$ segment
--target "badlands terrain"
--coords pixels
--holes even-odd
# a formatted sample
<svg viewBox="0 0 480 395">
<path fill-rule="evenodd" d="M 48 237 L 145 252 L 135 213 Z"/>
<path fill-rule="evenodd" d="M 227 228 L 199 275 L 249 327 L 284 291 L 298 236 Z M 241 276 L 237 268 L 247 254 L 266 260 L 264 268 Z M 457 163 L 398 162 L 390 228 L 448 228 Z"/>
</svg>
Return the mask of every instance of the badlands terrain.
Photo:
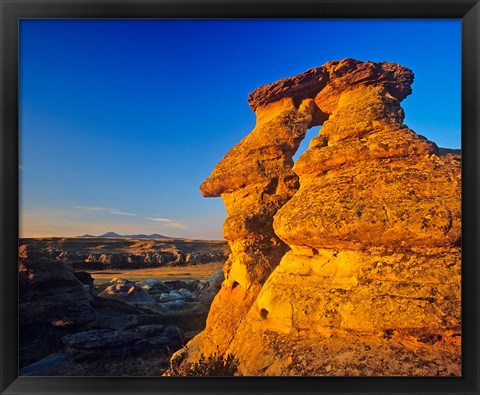
<svg viewBox="0 0 480 395">
<path fill-rule="evenodd" d="M 168 366 L 171 355 L 204 328 L 210 304 L 224 278 L 222 266 L 230 251 L 225 241 L 218 241 L 109 237 L 75 237 L 63 238 L 21 239 L 19 251 L 20 313 L 20 375 L 36 375 L 157 376 L 162 374 Z"/>
</svg>

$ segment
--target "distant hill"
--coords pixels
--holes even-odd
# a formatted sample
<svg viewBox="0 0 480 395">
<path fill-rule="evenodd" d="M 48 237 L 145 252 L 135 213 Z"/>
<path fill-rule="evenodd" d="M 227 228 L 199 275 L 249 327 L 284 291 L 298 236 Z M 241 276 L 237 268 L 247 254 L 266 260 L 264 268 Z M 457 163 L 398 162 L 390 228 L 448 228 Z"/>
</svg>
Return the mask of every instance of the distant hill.
<svg viewBox="0 0 480 395">
<path fill-rule="evenodd" d="M 179 238 L 175 238 L 158 234 L 152 234 L 148 235 L 144 234 L 122 235 L 118 234 L 114 232 L 108 232 L 98 236 L 87 234 L 85 234 L 77 237 L 94 238 L 141 238 L 156 239 L 160 238 L 169 239 L 177 239 Z"/>
<path fill-rule="evenodd" d="M 97 237 L 122 237 L 122 236 L 114 232 L 108 232 L 104 234 Z"/>
<path fill-rule="evenodd" d="M 162 238 L 171 239 L 172 237 L 162 235 L 158 234 L 153 234 L 149 235 L 143 234 L 137 234 L 133 235 L 120 236 L 118 237 L 135 238 L 153 238 L 157 239 L 158 238 Z"/>
</svg>

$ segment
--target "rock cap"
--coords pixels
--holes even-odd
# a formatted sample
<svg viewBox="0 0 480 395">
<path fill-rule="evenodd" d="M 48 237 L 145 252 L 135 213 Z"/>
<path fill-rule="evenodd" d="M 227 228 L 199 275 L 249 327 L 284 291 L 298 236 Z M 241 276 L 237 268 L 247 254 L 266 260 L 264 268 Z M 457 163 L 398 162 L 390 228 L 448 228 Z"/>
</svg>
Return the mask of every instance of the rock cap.
<svg viewBox="0 0 480 395">
<path fill-rule="evenodd" d="M 411 88 L 414 78 L 413 72 L 406 67 L 390 62 L 377 62 L 367 61 L 363 62 L 352 58 L 344 58 L 346 59 L 327 62 L 322 66 L 310 69 L 295 76 L 284 78 L 272 83 L 261 86 L 249 94 L 248 99 L 249 104 L 253 111 L 268 104 L 288 97 L 293 99 L 295 103 L 300 103 L 303 99 L 313 98 L 328 85 L 338 91 L 351 88 L 356 85 L 383 85 L 391 95 L 401 101 L 412 92 Z"/>
</svg>

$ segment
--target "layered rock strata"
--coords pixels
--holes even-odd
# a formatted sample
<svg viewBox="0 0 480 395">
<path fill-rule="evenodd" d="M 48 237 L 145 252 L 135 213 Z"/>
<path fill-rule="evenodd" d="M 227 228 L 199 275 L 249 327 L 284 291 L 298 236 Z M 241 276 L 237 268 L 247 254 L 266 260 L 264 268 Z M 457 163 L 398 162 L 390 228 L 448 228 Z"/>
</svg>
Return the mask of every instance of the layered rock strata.
<svg viewBox="0 0 480 395">
<path fill-rule="evenodd" d="M 200 354 L 235 353 L 240 362 L 240 374 L 250 375 L 460 375 L 461 310 L 460 306 L 461 222 L 461 163 L 459 153 L 441 149 L 403 124 L 404 114 L 399 102 L 412 92 L 413 72 L 394 63 L 375 63 L 343 59 L 260 88 L 249 95 L 249 103 L 257 116 L 257 125 L 251 133 L 228 153 L 201 187 L 204 196 L 221 196 L 227 208 L 224 233 L 233 251 L 225 268 L 226 280 L 212 305 L 205 331 L 191 341 L 176 361 L 180 365 L 195 361 Z M 307 128 L 322 123 L 320 134 L 311 141 L 309 148 L 293 166 L 292 158 Z"/>
</svg>

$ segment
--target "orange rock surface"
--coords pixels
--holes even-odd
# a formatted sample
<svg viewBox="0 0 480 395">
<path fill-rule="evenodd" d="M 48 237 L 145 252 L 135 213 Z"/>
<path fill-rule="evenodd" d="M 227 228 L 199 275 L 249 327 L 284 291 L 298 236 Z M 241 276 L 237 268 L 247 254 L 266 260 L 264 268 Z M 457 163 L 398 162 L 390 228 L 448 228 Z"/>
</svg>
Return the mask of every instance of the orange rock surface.
<svg viewBox="0 0 480 395">
<path fill-rule="evenodd" d="M 240 361 L 239 373 L 245 375 L 461 375 L 461 306 L 460 302 L 461 266 L 461 155 L 453 150 L 441 149 L 403 124 L 404 114 L 399 102 L 412 92 L 413 73 L 405 67 L 391 63 L 374 63 L 345 58 L 259 88 L 250 94 L 249 102 L 258 117 L 254 130 L 224 157 L 201 187 L 204 196 L 221 196 L 228 210 L 223 232 L 230 244 L 232 253 L 225 267 L 226 280 L 212 305 L 205 330 L 174 357 L 173 363 L 182 366 L 197 360 L 201 354 L 234 353 Z M 312 140 L 308 149 L 294 164 L 292 158 L 307 129 L 315 125 L 322 125 L 319 135 Z"/>
</svg>

